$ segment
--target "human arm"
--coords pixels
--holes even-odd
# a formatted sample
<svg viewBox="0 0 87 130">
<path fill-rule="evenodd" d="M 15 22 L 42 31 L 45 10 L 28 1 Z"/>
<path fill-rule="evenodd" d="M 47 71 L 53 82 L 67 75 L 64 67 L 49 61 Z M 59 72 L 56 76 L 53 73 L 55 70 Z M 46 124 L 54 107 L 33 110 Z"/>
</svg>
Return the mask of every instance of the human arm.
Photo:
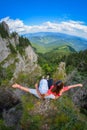
<svg viewBox="0 0 87 130">
<path fill-rule="evenodd" d="M 16 83 L 12 85 L 13 88 L 17 88 L 26 92 L 29 92 L 29 88 L 22 86 Z"/>
<path fill-rule="evenodd" d="M 80 84 L 74 84 L 76 85 L 71 85 L 67 87 L 63 87 L 65 88 L 61 90 L 59 95 L 55 96 L 55 99 L 58 99 L 63 93 L 64 92 L 72 88 L 78 87 L 82 87 L 84 85 Z"/>
<path fill-rule="evenodd" d="M 68 86 L 68 90 L 69 89 L 77 87 L 83 87 L 83 85 L 81 84 L 74 84 L 76 85 L 72 85 Z"/>
</svg>

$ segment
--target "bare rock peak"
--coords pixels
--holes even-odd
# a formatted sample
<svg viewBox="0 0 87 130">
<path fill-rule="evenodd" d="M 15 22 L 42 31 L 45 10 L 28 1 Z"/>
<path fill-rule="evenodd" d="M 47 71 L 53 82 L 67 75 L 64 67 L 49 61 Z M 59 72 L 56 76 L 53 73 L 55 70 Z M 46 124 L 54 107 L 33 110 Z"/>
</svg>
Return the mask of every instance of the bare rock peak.
<svg viewBox="0 0 87 130">
<path fill-rule="evenodd" d="M 8 24 L 4 21 L 0 24 L 2 24 L 4 28 L 8 33 L 9 35 L 10 33 L 10 32 Z"/>
</svg>

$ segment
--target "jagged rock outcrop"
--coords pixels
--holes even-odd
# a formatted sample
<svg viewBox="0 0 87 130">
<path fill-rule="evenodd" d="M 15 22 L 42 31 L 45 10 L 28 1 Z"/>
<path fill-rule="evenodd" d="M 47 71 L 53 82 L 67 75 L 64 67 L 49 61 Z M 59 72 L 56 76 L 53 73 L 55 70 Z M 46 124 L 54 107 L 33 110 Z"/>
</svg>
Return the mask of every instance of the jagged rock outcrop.
<svg viewBox="0 0 87 130">
<path fill-rule="evenodd" d="M 10 126 L 10 127 L 15 125 L 17 127 L 15 128 L 20 128 L 21 129 L 19 126 L 19 122 L 21 118 L 22 114 L 22 106 L 19 96 L 16 96 L 18 95 L 11 90 L 12 89 L 8 89 L 2 88 L 4 89 L 0 89 L 0 115 L 2 115 L 2 118 L 3 116 L 5 126 Z"/>
<path fill-rule="evenodd" d="M 5 110 L 4 108 L 3 114 L 3 118 L 6 126 L 10 126 L 10 127 L 15 125 L 16 127 L 17 125 L 18 124 L 20 119 L 22 115 L 22 111 L 19 109 L 18 111 L 16 107 L 18 106 L 8 109 L 10 110 Z"/>
<path fill-rule="evenodd" d="M 0 62 L 1 62 L 5 59 L 7 58 L 10 53 L 10 49 L 7 47 L 8 43 L 8 40 L 6 39 L 2 39 L 4 38 L 0 37 Z"/>
<path fill-rule="evenodd" d="M 64 82 L 66 78 L 66 74 L 65 67 L 66 66 L 65 62 L 60 62 L 60 64 L 58 66 L 57 70 L 54 75 L 54 79 L 62 79 Z"/>
<path fill-rule="evenodd" d="M 9 35 L 10 35 L 10 32 L 9 27 L 4 20 L 2 23 L 1 23 L 5 30 L 5 32 L 6 30 Z"/>
<path fill-rule="evenodd" d="M 4 88 L 0 89 L 0 112 L 3 112 L 3 110 L 8 110 L 19 103 L 20 101 L 20 99 L 15 95 L 17 94 L 13 93 L 11 89 L 7 89 Z"/>
<path fill-rule="evenodd" d="M 28 46 L 25 50 L 25 56 L 22 56 L 18 53 L 17 57 L 18 61 L 16 64 L 16 68 L 14 73 L 14 77 L 17 77 L 18 73 L 22 71 L 23 72 L 32 72 L 37 66 L 37 56 L 33 50 L 31 46 Z"/>
<path fill-rule="evenodd" d="M 72 99 L 75 105 L 81 109 L 81 108 L 85 110 L 87 110 L 87 81 L 84 77 L 84 79 L 81 83 L 83 84 L 83 87 L 79 87 L 70 89 L 68 93 L 69 95 Z M 76 68 L 75 71 L 74 69 L 70 75 L 68 75 L 66 85 L 74 84 L 78 84 L 79 80 L 80 82 L 82 78 L 81 75 L 77 75 L 78 73 L 78 72 Z"/>
<path fill-rule="evenodd" d="M 28 45 L 25 47 L 24 48 L 22 47 L 24 52 L 25 52 L 22 56 L 19 51 L 18 49 L 17 51 L 17 45 L 18 47 L 20 43 L 21 45 L 20 41 L 19 36 L 18 34 L 14 32 L 12 35 L 10 33 L 10 37 L 2 38 L 0 35 L 0 63 L 3 62 L 2 65 L 5 68 L 9 67 L 12 64 L 16 65 L 15 66 L 13 77 L 16 77 L 17 78 L 18 73 L 23 72 L 29 72 L 29 73 L 33 71 L 38 65 L 37 64 L 37 54 L 36 54 L 31 46 L 32 45 Z M 9 33 L 9 29 L 7 24 L 4 22 L 0 23 L 3 24 L 4 27 L 7 32 Z M 10 55 L 12 55 L 12 49 L 14 49 L 16 53 L 17 54 L 13 57 Z"/>
<path fill-rule="evenodd" d="M 72 98 L 76 106 L 77 105 L 79 107 L 84 109 L 87 110 L 87 90 L 84 84 L 84 87 L 79 89 L 74 93 Z"/>
</svg>

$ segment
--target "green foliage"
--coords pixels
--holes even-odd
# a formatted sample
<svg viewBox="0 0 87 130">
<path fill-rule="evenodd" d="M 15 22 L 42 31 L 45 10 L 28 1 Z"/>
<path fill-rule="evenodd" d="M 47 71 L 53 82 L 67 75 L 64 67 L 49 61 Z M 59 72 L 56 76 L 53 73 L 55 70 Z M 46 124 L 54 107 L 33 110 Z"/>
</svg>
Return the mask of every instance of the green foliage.
<svg viewBox="0 0 87 130">
<path fill-rule="evenodd" d="M 1 118 L 0 121 L 0 130 L 15 130 L 15 128 L 14 127 L 10 127 L 5 125 L 3 120 Z"/>
<path fill-rule="evenodd" d="M 6 68 L 6 79 L 7 77 L 9 81 L 12 77 L 14 72 L 15 67 L 14 64 L 12 64 Z"/>
<path fill-rule="evenodd" d="M 18 74 L 18 78 L 13 80 L 15 81 L 13 82 L 16 82 L 20 84 L 21 84 L 21 83 L 26 85 L 27 86 L 32 86 L 30 87 L 34 86 L 35 83 L 38 82 L 39 78 L 40 80 L 41 75 L 41 71 L 39 67 L 36 67 L 33 71 L 29 73 L 21 72 Z"/>
<path fill-rule="evenodd" d="M 35 43 L 32 43 L 33 49 L 34 47 L 37 53 L 43 53 L 41 54 L 46 53 L 46 49 L 43 45 L 39 45 Z"/>
<path fill-rule="evenodd" d="M 41 115 L 36 115 L 38 114 L 34 115 L 33 115 L 34 114 L 30 111 L 33 111 L 35 108 L 34 104 L 35 106 L 34 102 L 38 101 L 37 100 L 35 101 L 33 97 L 32 99 L 32 95 L 29 94 L 29 97 L 28 95 L 26 96 L 22 96 L 23 108 L 23 113 L 21 121 L 21 125 L 24 130 L 30 130 L 28 129 L 32 130 L 36 129 L 40 130 L 41 122 Z M 31 114 L 32 113 L 32 116 Z"/>
<path fill-rule="evenodd" d="M 30 101 L 28 104 L 28 99 L 29 101 L 28 97 L 22 96 L 23 108 L 24 113 L 23 114 L 22 118 L 23 122 L 25 121 L 26 123 L 26 121 L 29 117 L 28 110 L 29 112 L 29 110 L 34 108 L 34 104 Z"/>
<path fill-rule="evenodd" d="M 62 130 L 85 130 L 87 127 L 87 123 L 85 121 L 83 116 L 81 115 L 80 114 L 77 108 L 76 109 L 73 103 L 69 97 L 65 95 L 59 99 L 57 103 L 57 101 L 54 102 L 58 109 L 58 110 L 55 117 L 52 121 L 53 125 L 51 126 L 51 130 L 57 129 Z"/>
<path fill-rule="evenodd" d="M 0 86 L 1 84 L 1 83 L 4 78 L 4 69 L 0 64 Z"/>
<path fill-rule="evenodd" d="M 42 69 L 44 70 L 45 74 L 47 74 L 51 73 L 51 69 L 49 65 L 46 63 L 47 64 L 43 64 Z"/>
<path fill-rule="evenodd" d="M 16 35 L 18 35 L 17 32 L 13 32 L 10 34 L 12 35 L 10 36 L 15 38 Z"/>
<path fill-rule="evenodd" d="M 7 31 L 5 29 L 3 25 L 4 24 L 0 24 L 0 34 L 2 38 L 6 38 L 10 36 L 9 35 Z"/>
<path fill-rule="evenodd" d="M 74 66 L 72 67 L 76 67 L 80 70 L 85 71 L 87 70 L 87 50 L 77 53 L 71 54 L 67 57 L 66 63 L 67 67 L 70 65 Z"/>
<path fill-rule="evenodd" d="M 21 121 L 21 125 L 24 130 L 32 129 L 30 130 L 36 129 L 41 130 L 45 124 L 47 126 L 49 130 L 59 129 L 60 130 L 85 130 L 87 127 L 87 123 L 85 122 L 85 118 L 81 113 L 80 115 L 79 109 L 76 108 L 73 103 L 71 99 L 66 94 L 61 97 L 57 100 L 50 100 L 46 107 L 49 109 L 45 110 L 44 109 L 42 106 L 42 104 L 46 103 L 46 100 L 45 102 L 41 100 L 38 99 L 30 94 L 25 95 L 27 96 L 22 96 L 23 109 L 23 113 Z M 42 113 L 40 113 L 41 112 L 42 110 Z M 43 112 L 44 110 L 44 114 Z M 39 110 L 39 113 L 38 112 Z"/>
<path fill-rule="evenodd" d="M 33 82 L 32 80 L 33 80 L 31 76 L 28 74 L 21 72 L 20 72 L 17 79 L 15 79 L 17 83 L 21 84 L 22 83 L 28 85 L 26 86 L 30 86 L 34 83 Z"/>
<path fill-rule="evenodd" d="M 21 36 L 20 38 L 19 36 L 19 44 L 16 45 L 16 47 L 20 54 L 23 55 L 25 51 L 25 48 L 30 45 L 31 45 L 30 41 L 28 39 Z"/>
<path fill-rule="evenodd" d="M 13 76 L 14 71 L 15 67 L 15 66 L 16 65 L 12 64 L 6 68 L 2 68 L 4 67 L 0 66 L 0 85 L 8 85 L 9 83 L 9 81 Z"/>
<path fill-rule="evenodd" d="M 54 52 L 48 52 L 50 53 L 40 54 L 39 53 L 39 57 L 38 61 L 43 70 L 44 70 L 45 74 L 47 74 L 54 75 L 52 74 L 59 72 L 57 70 L 58 66 L 62 60 L 63 62 L 65 57 L 66 60 L 66 56 L 68 55 L 65 56 L 65 54 Z M 58 77 L 58 76 L 57 75 L 57 77 Z M 60 75 L 60 77 L 61 77 L 61 76 Z"/>
<path fill-rule="evenodd" d="M 20 38 L 19 36 L 19 46 L 21 46 L 25 48 L 26 47 L 29 45 L 31 45 L 30 41 L 28 39 L 21 36 Z"/>
<path fill-rule="evenodd" d="M 17 54 L 16 48 L 10 43 L 9 43 L 8 47 L 9 47 L 12 54 Z"/>
<path fill-rule="evenodd" d="M 56 69 L 58 64 L 55 63 L 54 57 L 49 56 L 51 55 L 43 54 L 39 54 L 38 61 L 38 62 L 44 71 L 45 75 L 48 74 L 52 75 L 53 73 L 53 71 L 54 73 Z"/>
<path fill-rule="evenodd" d="M 81 72 L 86 72 L 87 70 L 87 50 L 83 51 L 81 51 L 77 53 L 77 52 L 72 53 L 68 54 L 55 52 L 51 52 L 43 54 L 39 54 L 38 52 L 39 57 L 38 62 L 40 65 L 45 71 L 46 74 L 45 66 L 46 66 L 46 70 L 47 68 L 47 64 L 49 68 L 51 68 L 46 71 L 50 71 L 49 73 L 53 74 L 53 72 L 54 74 L 60 62 L 65 62 L 66 64 L 66 73 L 68 74 L 74 70 L 75 68 L 79 69 L 77 70 Z"/>
</svg>

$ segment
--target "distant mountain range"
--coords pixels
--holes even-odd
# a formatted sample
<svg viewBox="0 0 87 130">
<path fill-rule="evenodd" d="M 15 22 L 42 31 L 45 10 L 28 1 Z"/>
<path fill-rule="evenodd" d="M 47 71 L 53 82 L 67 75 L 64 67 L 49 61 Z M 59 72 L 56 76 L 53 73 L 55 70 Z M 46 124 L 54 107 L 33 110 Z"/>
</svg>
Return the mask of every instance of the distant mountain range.
<svg viewBox="0 0 87 130">
<path fill-rule="evenodd" d="M 32 46 L 36 48 L 37 52 L 41 52 L 45 53 L 46 52 L 51 51 L 60 47 L 64 48 L 66 45 L 66 49 L 68 46 L 68 50 L 69 48 L 71 52 L 71 50 L 74 51 L 78 51 L 87 49 L 87 40 L 85 39 L 83 39 L 79 37 L 68 35 L 60 33 L 44 32 L 40 32 L 38 33 L 33 33 L 25 35 L 23 36 L 26 36 L 28 39 L 29 37 L 29 39 L 32 44 Z"/>
</svg>

